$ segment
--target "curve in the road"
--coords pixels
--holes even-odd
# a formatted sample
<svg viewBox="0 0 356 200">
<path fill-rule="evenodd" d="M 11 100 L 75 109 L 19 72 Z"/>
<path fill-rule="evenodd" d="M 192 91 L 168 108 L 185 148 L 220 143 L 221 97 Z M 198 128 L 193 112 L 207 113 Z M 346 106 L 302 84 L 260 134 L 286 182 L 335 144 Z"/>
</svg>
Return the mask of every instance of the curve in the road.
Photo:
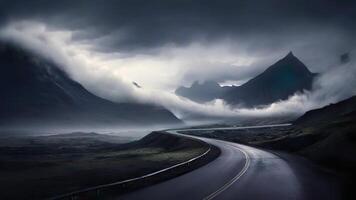
<svg viewBox="0 0 356 200">
<path fill-rule="evenodd" d="M 339 199 L 338 192 L 324 178 L 320 176 L 308 167 L 308 161 L 304 160 L 293 161 L 292 156 L 288 155 L 281 157 L 273 153 L 249 146 L 239 144 L 215 139 L 184 135 L 177 133 L 178 130 L 171 131 L 170 133 L 201 140 L 220 149 L 221 153 L 216 159 L 201 167 L 177 177 L 116 197 L 116 199 L 125 200 L 159 199 L 180 200 L 209 200 L 213 199 L 218 200 L 264 200 L 268 199 L 285 200 L 304 200 L 325 199 L 330 200 Z M 152 176 L 161 172 L 160 171 L 149 174 Z M 174 169 L 173 165 L 170 169 Z"/>
<path fill-rule="evenodd" d="M 308 161 L 304 160 L 300 160 L 291 162 L 293 156 L 287 155 L 282 158 L 273 153 L 249 146 L 239 144 L 215 139 L 184 135 L 184 136 L 199 139 L 217 147 L 221 150 L 220 156 L 206 165 L 187 173 L 172 179 L 117 197 L 117 199 L 124 200 L 159 199 L 182 200 L 208 200 L 212 199 L 217 200 L 264 200 L 268 199 L 283 200 L 302 200 L 327 199 L 329 200 L 338 199 L 333 187 L 324 178 L 320 176 L 308 167 Z M 177 134 L 176 131 L 169 131 L 170 133 Z"/>
<path fill-rule="evenodd" d="M 235 182 L 247 171 L 250 164 L 250 159 L 247 153 L 243 150 L 236 147 L 233 148 L 235 148 L 242 152 L 244 154 L 245 158 L 246 161 L 244 166 L 242 170 L 234 177 L 228 182 L 216 191 L 211 194 L 205 198 L 203 199 L 206 200 L 210 200 L 214 198 L 218 195 L 224 191 L 228 188 Z"/>
</svg>

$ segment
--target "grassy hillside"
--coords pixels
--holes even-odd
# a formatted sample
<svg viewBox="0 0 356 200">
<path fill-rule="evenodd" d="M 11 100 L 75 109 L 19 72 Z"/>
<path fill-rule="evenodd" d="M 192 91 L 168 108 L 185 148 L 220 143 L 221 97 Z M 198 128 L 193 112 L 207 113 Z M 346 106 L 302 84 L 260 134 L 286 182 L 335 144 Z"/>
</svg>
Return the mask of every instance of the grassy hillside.
<svg viewBox="0 0 356 200">
<path fill-rule="evenodd" d="M 2 189 L 2 199 L 42 199 L 78 190 L 85 188 L 119 181 L 144 175 L 182 162 L 188 160 L 201 154 L 208 149 L 208 145 L 204 143 L 182 137 L 156 132 L 154 132 L 137 141 L 127 143 L 127 138 L 90 133 L 79 133 L 50 136 L 32 137 L 3 138 L 0 142 L 0 185 Z M 136 183 L 124 189 L 116 188 L 114 191 L 125 192 L 133 188 L 163 180 L 180 174 L 193 169 L 213 158 L 215 156 L 202 159 L 192 165 L 183 167 L 173 173 L 168 173 L 159 176 L 152 180 L 148 180 L 143 183 Z"/>
</svg>

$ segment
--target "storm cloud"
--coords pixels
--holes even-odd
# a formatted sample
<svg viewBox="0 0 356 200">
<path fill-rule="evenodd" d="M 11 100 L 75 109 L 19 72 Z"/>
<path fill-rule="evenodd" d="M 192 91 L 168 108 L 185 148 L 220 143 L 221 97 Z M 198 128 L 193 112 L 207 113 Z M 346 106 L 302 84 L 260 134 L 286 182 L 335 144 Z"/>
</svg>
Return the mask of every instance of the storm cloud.
<svg viewBox="0 0 356 200">
<path fill-rule="evenodd" d="M 42 0 L 23 1 L 13 0 L 4 0 L 0 4 L 3 22 L 11 20 L 28 19 L 43 21 L 56 27 L 65 27 L 76 31 L 80 30 L 74 37 L 78 39 L 88 39 L 96 41 L 99 49 L 111 51 L 116 50 L 121 51 L 126 50 L 151 52 L 165 44 L 187 45 L 193 41 L 207 42 L 224 38 L 245 39 L 250 40 L 249 48 L 257 50 L 264 46 L 268 46 L 269 50 L 278 49 L 288 40 L 302 34 L 310 34 L 318 30 L 323 31 L 337 30 L 346 37 L 354 32 L 353 20 L 356 16 L 354 1 L 306 0 L 293 1 L 273 0 L 263 1 L 253 0 L 225 1 L 201 0 L 174 0 L 170 1 L 158 0 L 147 1 L 143 0 L 132 0 L 128 1 L 114 0 L 101 1 L 97 0 L 87 1 L 70 1 L 66 0 L 57 2 Z"/>
<path fill-rule="evenodd" d="M 76 80 L 98 95 L 117 101 L 133 101 L 152 102 L 160 104 L 182 113 L 193 109 L 201 113 L 224 115 L 246 115 L 256 113 L 285 113 L 296 109 L 300 112 L 336 101 L 354 94 L 353 88 L 342 87 L 344 73 L 353 74 L 354 64 L 340 65 L 340 55 L 349 52 L 352 61 L 355 52 L 355 41 L 356 28 L 352 20 L 356 18 L 356 1 L 305 0 L 293 1 L 274 0 L 264 1 L 250 0 L 228 1 L 197 0 L 147 1 L 142 0 L 70 1 L 66 0 L 60 1 L 32 0 L 33 1 L 3 0 L 0 4 L 0 22 L 2 38 L 14 41 L 56 61 Z M 177 97 L 171 92 L 180 85 L 189 85 L 196 80 L 214 80 L 221 83 L 231 81 L 242 83 L 253 77 L 282 57 L 291 51 L 306 64 L 311 71 L 322 74 L 316 83 L 312 94 L 296 95 L 283 102 L 279 102 L 261 110 L 232 110 L 223 106 L 222 102 L 216 102 L 209 105 L 199 105 Z M 139 84 L 142 88 L 133 87 L 132 82 Z M 354 81 L 354 77 L 349 77 L 348 81 Z"/>
</svg>

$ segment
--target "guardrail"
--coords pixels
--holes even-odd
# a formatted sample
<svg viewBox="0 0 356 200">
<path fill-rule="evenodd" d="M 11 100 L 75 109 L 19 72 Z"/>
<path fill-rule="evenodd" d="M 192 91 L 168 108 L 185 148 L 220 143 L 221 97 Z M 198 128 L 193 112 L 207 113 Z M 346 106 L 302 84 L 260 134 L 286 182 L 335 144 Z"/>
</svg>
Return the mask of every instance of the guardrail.
<svg viewBox="0 0 356 200">
<path fill-rule="evenodd" d="M 50 200 L 57 200 L 66 199 L 75 200 L 80 198 L 78 197 L 87 193 L 91 192 L 95 193 L 96 198 L 101 196 L 101 192 L 103 189 L 107 189 L 113 187 L 117 187 L 137 181 L 138 181 L 152 177 L 156 175 L 161 174 L 170 170 L 171 170 L 175 169 L 184 165 L 188 165 L 192 162 L 199 159 L 208 154 L 211 150 L 211 145 L 205 142 L 204 143 L 209 145 L 208 149 L 203 153 L 195 157 L 181 163 L 162 169 L 142 176 L 125 180 L 107 184 L 100 185 L 83 189 L 81 190 L 75 191 L 68 193 L 49 198 L 47 199 Z"/>
</svg>

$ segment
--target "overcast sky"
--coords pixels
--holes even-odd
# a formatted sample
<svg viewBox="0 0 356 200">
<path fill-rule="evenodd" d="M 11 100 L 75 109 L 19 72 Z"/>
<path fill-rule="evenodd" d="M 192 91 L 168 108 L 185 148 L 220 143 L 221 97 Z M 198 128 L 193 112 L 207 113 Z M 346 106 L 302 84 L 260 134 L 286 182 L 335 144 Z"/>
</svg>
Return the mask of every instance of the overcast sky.
<svg viewBox="0 0 356 200">
<path fill-rule="evenodd" d="M 232 82 L 241 83 L 256 75 L 291 51 L 306 64 L 312 72 L 329 73 L 339 65 L 339 56 L 347 51 L 354 55 L 356 28 L 354 21 L 356 17 L 356 1 L 300 0 L 296 1 L 276 0 L 236 0 L 232 1 L 222 0 L 217 1 L 205 0 L 172 0 L 168 1 L 136 0 L 75 1 L 71 0 L 54 1 L 42 0 L 35 1 L 7 0 L 0 0 L 0 22 L 2 38 L 15 41 L 56 61 L 75 79 L 85 85 L 88 89 L 101 96 L 117 101 L 125 101 L 133 99 L 137 101 L 147 101 L 152 98 L 152 94 L 157 95 L 164 91 L 166 96 L 180 85 L 189 85 L 196 80 L 215 80 L 219 82 Z M 155 101 L 168 107 L 174 105 L 172 109 L 179 109 L 183 103 L 171 96 Z M 142 88 L 133 87 L 132 82 L 138 83 Z M 167 103 L 167 98 L 174 103 Z M 352 92 L 346 92 L 349 96 Z"/>
</svg>

